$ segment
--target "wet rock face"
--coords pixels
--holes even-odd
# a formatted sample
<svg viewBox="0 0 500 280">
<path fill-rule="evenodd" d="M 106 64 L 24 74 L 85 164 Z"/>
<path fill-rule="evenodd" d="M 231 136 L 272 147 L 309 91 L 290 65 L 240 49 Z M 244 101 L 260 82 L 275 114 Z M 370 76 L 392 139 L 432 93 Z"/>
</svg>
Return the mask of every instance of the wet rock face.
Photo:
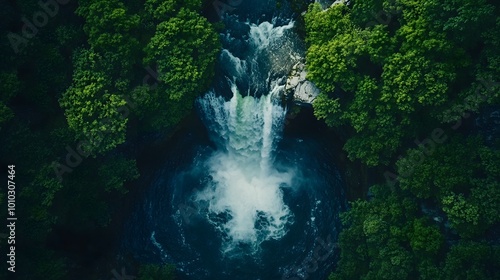
<svg viewBox="0 0 500 280">
<path fill-rule="evenodd" d="M 344 4 L 346 5 L 350 4 L 350 1 L 348 0 L 316 0 L 313 2 L 318 3 L 319 3 L 324 10 L 328 9 L 333 6 L 336 5 L 340 4 Z"/>
<path fill-rule="evenodd" d="M 300 62 L 294 65 L 289 76 L 288 76 L 285 88 L 285 96 L 290 99 L 299 104 L 311 104 L 316 98 L 319 95 L 320 91 L 312 82 L 306 79 L 307 71 L 305 70 L 305 66 L 304 62 Z"/>
</svg>

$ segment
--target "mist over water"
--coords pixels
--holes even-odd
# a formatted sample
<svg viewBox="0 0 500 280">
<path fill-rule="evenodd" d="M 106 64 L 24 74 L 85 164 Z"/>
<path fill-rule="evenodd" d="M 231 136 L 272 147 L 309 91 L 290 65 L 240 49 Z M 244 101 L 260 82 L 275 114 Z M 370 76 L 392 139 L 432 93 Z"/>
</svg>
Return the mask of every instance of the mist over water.
<svg viewBox="0 0 500 280">
<path fill-rule="evenodd" d="M 256 20 L 251 17 L 232 16 L 224 19 L 227 29 L 221 36 L 223 45 L 213 87 L 196 102 L 199 114 L 210 139 L 201 138 L 199 133 L 183 132 L 165 156 L 166 162 L 148 178 L 147 194 L 128 224 L 123 239 L 123 253 L 130 253 L 142 262 L 174 263 L 181 274 L 181 279 L 305 279 L 313 275 L 311 279 L 324 279 L 337 257 L 333 245 L 340 227 L 338 215 L 345 206 L 340 173 L 332 164 L 334 156 L 328 143 L 322 142 L 321 133 L 314 128 L 316 122 L 310 123 L 311 129 L 308 133 L 284 134 L 286 110 L 281 101 L 287 74 L 303 54 L 292 20 L 277 16 Z M 314 262 L 324 262 L 312 270 L 310 263 Z M 319 249 L 323 252 L 321 259 L 315 257 Z"/>
<path fill-rule="evenodd" d="M 194 201 L 213 226 L 221 232 L 224 240 L 223 253 L 242 249 L 241 244 L 256 252 L 263 241 L 273 239 L 279 239 L 286 234 L 288 225 L 293 223 L 293 215 L 283 200 L 282 188 L 290 188 L 296 175 L 291 168 L 287 167 L 283 171 L 279 171 L 273 166 L 274 152 L 282 134 L 286 111 L 279 103 L 284 87 L 285 74 L 292 65 L 294 56 L 292 45 L 286 43 L 292 38 L 288 35 L 293 27 L 292 21 L 282 26 L 275 26 L 276 18 L 271 21 L 258 24 L 246 22 L 248 33 L 243 41 L 247 47 L 247 52 L 239 58 L 231 52 L 230 47 L 243 43 L 228 32 L 224 41 L 226 47 L 222 52 L 224 77 L 231 94 L 230 100 L 226 101 L 222 90 L 213 89 L 198 101 L 204 122 L 209 130 L 212 139 L 216 144 L 218 149 L 205 162 L 210 175 L 210 179 L 204 189 L 194 195 Z M 280 58 L 276 57 L 278 49 L 288 51 Z"/>
<path fill-rule="evenodd" d="M 278 239 L 286 234 L 288 224 L 293 223 L 293 215 L 283 201 L 282 188 L 290 187 L 295 174 L 290 168 L 280 172 L 273 167 L 273 153 L 280 137 L 286 110 L 274 103 L 272 93 L 259 99 L 249 96 L 242 98 L 233 83 L 234 94 L 230 101 L 225 101 L 223 97 L 216 97 L 212 91 L 199 101 L 207 123 L 218 144 L 219 149 L 207 159 L 206 164 L 211 178 L 204 190 L 195 194 L 194 199 L 212 224 L 220 230 L 226 241 L 224 252 L 232 250 L 241 242 L 250 245 L 253 250 L 257 250 L 262 241 L 272 239 Z"/>
</svg>

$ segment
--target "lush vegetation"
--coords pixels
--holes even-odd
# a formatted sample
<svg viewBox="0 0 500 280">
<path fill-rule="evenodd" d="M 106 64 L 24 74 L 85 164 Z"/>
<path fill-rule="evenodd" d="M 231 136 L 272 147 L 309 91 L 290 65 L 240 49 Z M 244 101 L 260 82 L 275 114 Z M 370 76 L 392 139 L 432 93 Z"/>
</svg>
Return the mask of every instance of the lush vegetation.
<svg viewBox="0 0 500 280">
<path fill-rule="evenodd" d="M 498 106 L 500 101 L 500 5 L 495 0 L 351 0 L 348 5 L 339 4 L 324 10 L 314 3 L 299 21 L 306 40 L 308 76 L 323 92 L 313 103 L 315 115 L 346 137 L 344 148 L 350 159 L 379 171 L 378 184 L 371 186 L 369 198 L 355 200 L 342 216 L 344 228 L 340 236 L 341 259 L 329 279 L 500 279 L 500 156 L 498 139 L 488 140 L 472 130 L 474 117 L 488 106 Z M 16 255 L 17 279 L 97 279 L 104 272 L 107 279 L 121 273 L 122 264 L 114 263 L 103 252 L 111 242 L 108 232 L 115 216 L 131 187 L 141 175 L 136 161 L 139 143 L 143 144 L 149 135 L 166 135 L 191 113 L 194 99 L 205 91 L 211 82 L 220 45 L 214 25 L 201 15 L 203 5 L 211 6 L 201 0 L 68 0 L 4 1 L 0 14 L 0 131 L 0 166 L 15 165 L 17 233 Z M 175 279 L 175 268 L 170 264 L 135 264 L 126 271 L 138 279 Z M 7 190 L 0 191 L 0 208 L 7 209 Z M 293 9 L 299 13 L 309 1 L 292 1 Z M 0 279 L 10 279 L 6 269 L 0 271 Z M 9 245 L 1 239 L 0 250 L 5 253 Z M 5 221 L 8 213 L 2 210 L 0 216 Z M 0 172 L 6 178 L 7 169 Z"/>
<path fill-rule="evenodd" d="M 368 200 L 355 200 L 342 218 L 345 228 L 340 236 L 341 260 L 329 279 L 500 279 L 500 245 L 498 241 L 500 205 L 500 141 L 486 141 L 476 133 L 471 133 L 471 115 L 479 112 L 487 105 L 498 105 L 500 100 L 500 84 L 496 81 L 500 76 L 500 7 L 497 2 L 484 0 L 474 1 L 353 0 L 349 5 L 340 4 L 323 11 L 319 5 L 311 5 L 305 17 L 306 28 L 308 76 L 323 91 L 314 104 L 315 115 L 329 125 L 348 132 L 344 149 L 350 158 L 386 171 L 379 184 L 370 188 L 371 195 Z"/>
<path fill-rule="evenodd" d="M 202 1 L 154 0 L 141 1 L 125 0 L 83 0 L 79 1 L 31 1 L 5 1 L 2 5 L 0 20 L 0 61 L 0 161 L 3 166 L 16 164 L 16 215 L 21 220 L 17 223 L 16 276 L 20 279 L 97 279 L 87 267 L 98 262 L 108 263 L 104 270 L 108 279 L 113 277 L 111 270 L 120 268 L 122 264 L 103 259 L 104 244 L 112 242 L 104 237 L 114 212 L 132 183 L 140 176 L 136 161 L 136 149 L 126 149 L 141 140 L 141 135 L 165 133 L 171 130 L 191 112 L 194 99 L 206 90 L 211 81 L 216 58 L 220 48 L 218 36 L 213 27 L 201 14 Z M 172 266 L 160 267 L 147 265 L 134 273 L 142 279 L 169 279 L 173 277 Z M 6 189 L 2 188 L 0 199 L 1 209 L 7 209 Z M 6 269 L 1 270 L 0 279 L 10 279 Z M 1 241 L 1 252 L 6 252 L 8 244 Z M 66 245 L 61 239 L 64 235 L 70 238 Z M 1 218 L 5 220 L 7 211 L 2 211 Z"/>
</svg>

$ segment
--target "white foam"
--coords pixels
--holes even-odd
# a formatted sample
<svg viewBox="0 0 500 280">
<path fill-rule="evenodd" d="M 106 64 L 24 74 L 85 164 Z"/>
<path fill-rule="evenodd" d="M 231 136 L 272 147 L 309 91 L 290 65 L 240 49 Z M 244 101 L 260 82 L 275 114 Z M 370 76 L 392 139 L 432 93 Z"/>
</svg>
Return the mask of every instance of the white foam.
<svg viewBox="0 0 500 280">
<path fill-rule="evenodd" d="M 285 115 L 285 110 L 273 102 L 271 94 L 258 99 L 250 96 L 242 97 L 235 89 L 233 98 L 227 102 L 221 97 L 215 97 L 214 93 L 210 93 L 201 100 L 203 110 L 208 110 L 207 115 L 213 116 L 217 125 L 212 126 L 219 135 L 223 135 L 223 149 L 213 154 L 206 164 L 212 177 L 212 184 L 202 191 L 195 195 L 195 201 L 208 203 L 208 214 L 227 214 L 231 217 L 222 225 L 219 220 L 209 219 L 228 236 L 232 244 L 240 242 L 257 245 L 265 240 L 281 238 L 287 231 L 286 226 L 292 221 L 292 214 L 284 203 L 283 198 L 282 188 L 292 184 L 293 172 L 279 172 L 272 167 L 273 153 L 280 135 Z"/>
<path fill-rule="evenodd" d="M 286 31 L 292 29 L 294 25 L 294 21 L 290 21 L 287 25 L 281 26 L 276 26 L 272 23 L 266 21 L 259 24 L 260 25 L 253 24 L 249 24 L 250 30 L 250 34 L 249 39 L 251 44 L 259 49 L 264 49 L 268 47 L 272 43 L 280 39 L 284 35 Z"/>
<path fill-rule="evenodd" d="M 284 34 L 293 27 L 293 21 L 284 26 L 275 26 L 267 21 L 258 25 L 247 23 L 250 27 L 248 43 L 253 49 L 250 56 L 244 60 L 234 56 L 227 50 L 223 51 L 222 58 L 229 62 L 228 68 L 234 76 L 227 79 L 233 96 L 229 101 L 211 91 L 198 101 L 205 116 L 205 121 L 219 149 L 205 162 L 205 166 L 212 179 L 205 188 L 194 195 L 193 199 L 206 214 L 207 218 L 221 233 L 226 241 L 222 250 L 226 252 L 230 251 L 243 243 L 256 250 L 264 240 L 279 239 L 284 236 L 293 220 L 293 215 L 283 199 L 283 189 L 292 186 L 294 171 L 279 171 L 273 166 L 276 147 L 280 139 L 287 110 L 278 104 L 278 97 L 283 94 L 284 84 L 280 84 L 281 78 L 271 81 L 254 81 L 252 71 L 261 71 L 258 56 L 269 57 L 270 48 L 282 46 L 281 40 L 290 40 Z M 268 94 L 258 98 L 251 96 L 243 96 L 237 86 L 236 80 L 240 83 L 248 79 L 239 79 L 246 75 L 251 77 L 248 85 L 253 88 L 252 92 L 264 84 L 268 89 Z M 270 72 L 274 71 L 272 66 Z"/>
</svg>

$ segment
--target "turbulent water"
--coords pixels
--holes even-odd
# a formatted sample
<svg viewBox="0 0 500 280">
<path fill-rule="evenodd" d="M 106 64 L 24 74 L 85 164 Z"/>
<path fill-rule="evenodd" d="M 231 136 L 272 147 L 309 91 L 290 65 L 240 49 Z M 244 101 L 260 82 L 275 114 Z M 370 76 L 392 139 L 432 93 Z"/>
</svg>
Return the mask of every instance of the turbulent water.
<svg viewBox="0 0 500 280">
<path fill-rule="evenodd" d="M 281 14 L 262 19 L 250 13 L 225 18 L 227 29 L 221 36 L 224 48 L 220 55 L 217 77 L 212 89 L 196 102 L 200 115 L 208 132 L 208 139 L 197 133 L 182 132 L 166 156 L 166 162 L 150 177 L 147 195 L 127 226 L 123 240 L 123 254 L 130 253 L 141 262 L 174 263 L 184 279 L 324 279 L 337 258 L 335 242 L 339 228 L 338 214 L 344 207 L 341 176 L 332 164 L 331 147 L 322 140 L 321 133 L 314 129 L 317 124 L 311 122 L 310 127 L 287 134 L 282 134 L 286 118 L 286 108 L 281 101 L 286 75 L 303 52 L 293 28 L 294 22 Z"/>
<path fill-rule="evenodd" d="M 206 95 L 200 102 L 206 121 L 218 145 L 218 150 L 207 159 L 205 164 L 211 178 L 205 189 L 195 194 L 194 201 L 205 214 L 207 218 L 220 232 L 226 241 L 224 252 L 231 250 L 239 251 L 238 244 L 243 243 L 253 246 L 253 250 L 258 250 L 260 242 L 271 239 L 279 239 L 284 236 L 287 230 L 287 225 L 293 222 L 293 215 L 283 201 L 283 194 L 281 188 L 292 186 L 293 174 L 292 169 L 281 173 L 273 167 L 273 155 L 285 116 L 285 112 L 283 108 L 272 101 L 274 95 L 270 94 L 259 99 L 249 96 L 243 98 L 233 83 L 232 89 L 234 94 L 230 101 L 225 101 L 223 97 L 218 97 L 212 92 Z"/>
</svg>

